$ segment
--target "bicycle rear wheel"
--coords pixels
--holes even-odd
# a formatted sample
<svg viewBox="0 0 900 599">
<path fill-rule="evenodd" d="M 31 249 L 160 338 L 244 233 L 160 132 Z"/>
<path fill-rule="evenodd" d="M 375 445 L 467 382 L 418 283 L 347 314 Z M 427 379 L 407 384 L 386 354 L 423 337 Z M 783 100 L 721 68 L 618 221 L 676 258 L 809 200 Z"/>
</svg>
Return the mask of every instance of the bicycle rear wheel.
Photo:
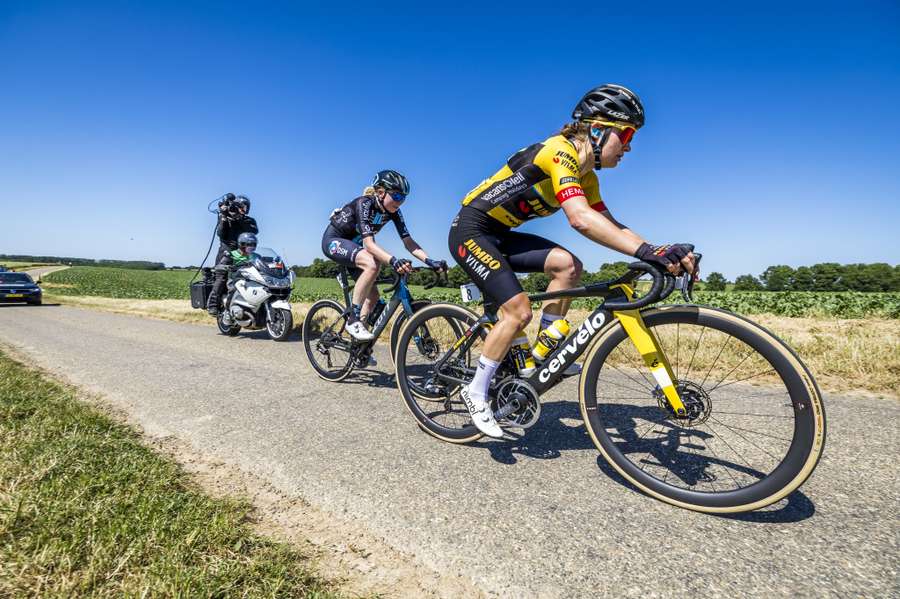
<svg viewBox="0 0 900 599">
<path fill-rule="evenodd" d="M 395 356 L 396 380 L 407 407 L 423 430 L 440 439 L 455 443 L 467 443 L 483 436 L 474 425 L 466 407 L 459 395 L 461 381 L 469 382 L 474 374 L 474 364 L 481 350 L 481 336 L 467 349 L 464 344 L 456 349 L 452 349 L 468 328 L 478 320 L 477 315 L 460 306 L 449 304 L 431 304 L 414 313 L 400 333 Z M 440 368 L 436 369 L 436 362 L 445 357 L 449 350 L 450 355 Z"/>
<path fill-rule="evenodd" d="M 702 512 L 741 512 L 762 508 L 787 496 L 805 481 L 818 463 L 825 441 L 825 414 L 820 394 L 808 369 L 783 342 L 760 326 L 726 311 L 700 306 L 676 306 L 642 311 L 643 321 L 661 345 L 676 376 L 676 387 L 689 412 L 686 417 L 676 417 L 618 320 L 607 327 L 589 353 L 580 385 L 580 403 L 585 424 L 600 453 L 621 475 L 644 492 L 669 503 Z"/>
<path fill-rule="evenodd" d="M 347 317 L 341 304 L 333 300 L 320 300 L 311 306 L 304 320 L 302 332 L 304 346 L 308 359 L 318 376 L 329 381 L 339 381 L 347 377 L 353 369 L 351 349 L 353 341 L 346 329 Z"/>
</svg>

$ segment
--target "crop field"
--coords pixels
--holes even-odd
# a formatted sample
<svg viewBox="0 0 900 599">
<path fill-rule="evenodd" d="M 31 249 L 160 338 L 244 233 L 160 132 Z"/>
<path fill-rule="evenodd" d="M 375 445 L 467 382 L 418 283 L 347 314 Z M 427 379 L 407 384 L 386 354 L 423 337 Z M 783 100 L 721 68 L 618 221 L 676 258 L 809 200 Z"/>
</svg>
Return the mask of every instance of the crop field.
<svg viewBox="0 0 900 599">
<path fill-rule="evenodd" d="M 769 314 L 794 317 L 873 318 L 900 319 L 900 293 L 822 292 L 714 292 L 698 291 L 695 295 L 698 303 L 719 307 L 743 314 Z M 61 295 L 94 296 L 129 299 L 189 299 L 189 284 L 193 270 L 156 271 L 97 267 L 74 267 L 45 276 L 46 293 Z M 297 278 L 292 301 L 309 302 L 324 298 L 339 296 L 339 286 L 334 279 Z M 437 301 L 458 301 L 459 293 L 457 289 L 442 288 L 426 290 L 418 286 L 411 286 L 412 296 Z M 575 307 L 590 309 L 596 304 L 591 300 L 575 300 Z"/>
<path fill-rule="evenodd" d="M 189 283 L 195 271 L 188 270 L 155 271 L 98 267 L 85 267 L 77 266 L 45 276 L 43 285 L 47 293 L 59 295 L 82 296 L 94 296 L 127 299 L 179 299 L 190 300 Z M 292 301 L 306 302 L 339 297 L 340 289 L 336 279 L 296 278 Z M 413 297 L 425 297 L 435 300 L 450 301 L 459 297 L 458 291 L 453 289 L 442 289 L 426 290 L 419 286 L 411 286 Z"/>
</svg>

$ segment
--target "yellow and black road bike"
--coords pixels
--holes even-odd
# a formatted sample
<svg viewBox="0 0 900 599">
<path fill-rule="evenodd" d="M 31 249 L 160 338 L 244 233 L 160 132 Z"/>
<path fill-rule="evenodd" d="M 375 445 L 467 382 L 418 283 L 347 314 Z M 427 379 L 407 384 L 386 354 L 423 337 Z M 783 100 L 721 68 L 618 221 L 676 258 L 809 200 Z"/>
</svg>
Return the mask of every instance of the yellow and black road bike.
<svg viewBox="0 0 900 599">
<path fill-rule="evenodd" d="M 540 419 L 541 396 L 561 381 L 567 368 L 586 353 L 578 387 L 581 416 L 592 441 L 603 456 L 626 480 L 654 498 L 692 510 L 723 513 L 750 511 L 775 503 L 797 489 L 811 475 L 823 452 L 826 429 L 824 403 L 812 375 L 793 350 L 774 334 L 747 319 L 727 311 L 692 303 L 693 280 L 687 274 L 677 278 L 644 262 L 634 262 L 627 273 L 615 280 L 529 296 L 533 302 L 562 298 L 599 298 L 601 303 L 528 377 L 519 377 L 514 347 L 501 363 L 490 390 L 491 400 L 497 421 L 506 429 L 528 429 Z M 484 338 L 497 319 L 495 308 L 486 304 L 483 317 L 455 304 L 430 304 L 412 315 L 400 334 L 395 351 L 396 380 L 406 404 L 422 429 L 441 440 L 465 444 L 481 438 L 459 394 L 460 387 L 471 382 Z M 678 287 L 687 303 L 650 307 L 668 297 Z M 637 294 L 637 279 L 646 275 L 653 279 L 648 291 Z"/>
</svg>

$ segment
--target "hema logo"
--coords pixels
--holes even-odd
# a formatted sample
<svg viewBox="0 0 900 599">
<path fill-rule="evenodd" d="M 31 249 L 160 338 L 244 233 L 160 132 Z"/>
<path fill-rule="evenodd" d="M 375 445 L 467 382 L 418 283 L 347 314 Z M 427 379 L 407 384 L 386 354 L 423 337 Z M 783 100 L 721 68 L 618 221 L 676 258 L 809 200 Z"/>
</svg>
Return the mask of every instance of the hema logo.
<svg viewBox="0 0 900 599">
<path fill-rule="evenodd" d="M 540 382 L 547 382 L 551 375 L 559 371 L 562 367 L 566 357 L 574 355 L 583 347 L 604 323 L 605 319 L 605 315 L 601 312 L 584 322 L 578 329 L 576 333 L 570 336 L 568 342 L 564 344 L 558 355 L 545 364 L 537 377 Z"/>
</svg>

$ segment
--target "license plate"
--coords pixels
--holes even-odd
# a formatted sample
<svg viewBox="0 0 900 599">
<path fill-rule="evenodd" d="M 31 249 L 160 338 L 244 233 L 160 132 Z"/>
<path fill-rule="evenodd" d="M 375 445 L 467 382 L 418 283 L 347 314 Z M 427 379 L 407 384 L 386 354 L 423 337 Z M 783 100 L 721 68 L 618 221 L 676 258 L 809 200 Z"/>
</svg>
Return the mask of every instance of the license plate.
<svg viewBox="0 0 900 599">
<path fill-rule="evenodd" d="M 13 293 L 5 295 L 8 298 L 20 298 L 24 297 L 24 294 Z"/>
</svg>

